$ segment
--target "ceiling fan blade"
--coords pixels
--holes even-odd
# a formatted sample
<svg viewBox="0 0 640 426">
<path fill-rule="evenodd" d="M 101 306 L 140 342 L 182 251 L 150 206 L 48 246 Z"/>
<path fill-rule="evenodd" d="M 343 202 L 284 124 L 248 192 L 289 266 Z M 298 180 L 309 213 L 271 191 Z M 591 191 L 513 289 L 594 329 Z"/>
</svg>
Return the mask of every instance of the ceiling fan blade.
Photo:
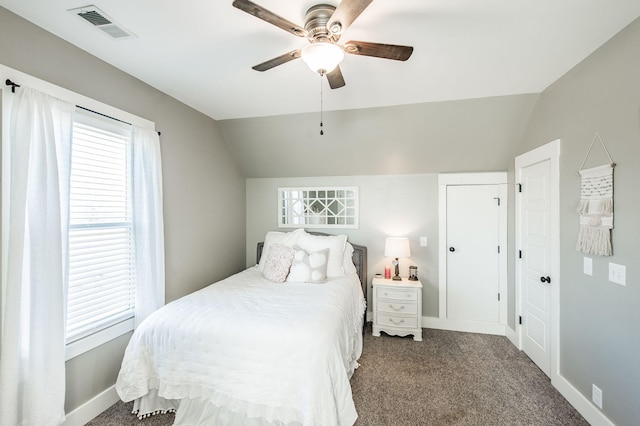
<svg viewBox="0 0 640 426">
<path fill-rule="evenodd" d="M 327 27 L 332 34 L 340 34 L 349 27 L 352 23 L 369 5 L 374 0 L 342 0 L 338 5 L 328 22 Z"/>
<path fill-rule="evenodd" d="M 307 31 L 303 28 L 272 12 L 248 0 L 234 0 L 232 4 L 235 7 L 241 10 L 267 22 L 297 36 L 303 37 L 307 37 Z"/>
<path fill-rule="evenodd" d="M 326 75 L 329 85 L 332 89 L 336 89 L 345 86 L 345 82 L 339 66 L 335 66 L 337 67 Z"/>
<path fill-rule="evenodd" d="M 411 55 L 413 51 L 413 47 L 409 46 L 394 45 L 357 41 L 350 41 L 344 45 L 345 52 L 351 54 L 389 59 L 402 61 L 406 61 Z"/>
<path fill-rule="evenodd" d="M 301 54 L 301 50 L 297 49 L 261 63 L 252 67 L 254 70 L 262 72 L 283 64 L 295 59 L 300 58 Z"/>
</svg>

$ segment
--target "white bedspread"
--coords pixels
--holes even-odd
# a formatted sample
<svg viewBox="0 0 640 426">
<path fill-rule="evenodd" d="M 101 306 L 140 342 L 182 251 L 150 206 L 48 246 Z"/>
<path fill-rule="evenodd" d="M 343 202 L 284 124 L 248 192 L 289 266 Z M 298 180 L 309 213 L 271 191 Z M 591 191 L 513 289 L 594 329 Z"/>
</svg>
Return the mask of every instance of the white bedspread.
<svg viewBox="0 0 640 426">
<path fill-rule="evenodd" d="M 254 267 L 166 305 L 147 318 L 136 330 L 127 348 L 115 388 L 123 401 L 132 401 L 156 390 L 159 396 L 166 399 L 199 401 L 253 418 L 284 424 L 293 422 L 308 425 L 352 425 L 357 417 L 349 382 L 362 350 L 362 323 L 365 304 L 357 274 L 351 274 L 319 284 L 289 283 L 274 283 L 263 278 L 261 272 Z"/>
</svg>

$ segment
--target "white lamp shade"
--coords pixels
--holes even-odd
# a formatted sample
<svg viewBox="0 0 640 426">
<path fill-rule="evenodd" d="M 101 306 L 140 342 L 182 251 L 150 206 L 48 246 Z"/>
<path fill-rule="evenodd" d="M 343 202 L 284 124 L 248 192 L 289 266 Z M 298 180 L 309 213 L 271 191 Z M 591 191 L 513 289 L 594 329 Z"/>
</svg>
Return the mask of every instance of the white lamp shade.
<svg viewBox="0 0 640 426">
<path fill-rule="evenodd" d="M 390 237 L 386 238 L 384 254 L 385 257 L 402 258 L 407 258 L 411 256 L 409 238 Z"/>
<path fill-rule="evenodd" d="M 323 74 L 331 72 L 344 58 L 344 52 L 341 47 L 331 43 L 323 42 L 316 42 L 305 47 L 301 52 L 301 56 L 304 61 L 312 71 Z"/>
</svg>

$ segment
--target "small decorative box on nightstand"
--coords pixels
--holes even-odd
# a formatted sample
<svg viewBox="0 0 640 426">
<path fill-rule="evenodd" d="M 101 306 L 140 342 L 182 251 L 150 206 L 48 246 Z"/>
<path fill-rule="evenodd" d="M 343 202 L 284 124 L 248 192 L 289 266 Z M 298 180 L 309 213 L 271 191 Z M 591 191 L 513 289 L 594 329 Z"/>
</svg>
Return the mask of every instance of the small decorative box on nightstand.
<svg viewBox="0 0 640 426">
<path fill-rule="evenodd" d="M 422 285 L 420 281 L 411 281 L 404 277 L 401 281 L 394 281 L 390 279 L 374 278 L 372 282 L 373 288 L 373 336 L 380 336 L 380 330 L 392 335 L 406 336 L 412 334 L 415 341 L 422 341 L 421 319 L 422 313 Z"/>
</svg>

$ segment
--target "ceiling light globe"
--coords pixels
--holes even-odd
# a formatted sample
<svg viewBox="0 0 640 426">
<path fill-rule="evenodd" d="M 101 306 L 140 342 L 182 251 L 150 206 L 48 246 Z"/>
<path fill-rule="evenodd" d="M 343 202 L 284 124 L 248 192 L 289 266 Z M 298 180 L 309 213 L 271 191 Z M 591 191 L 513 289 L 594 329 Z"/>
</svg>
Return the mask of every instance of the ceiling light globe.
<svg viewBox="0 0 640 426">
<path fill-rule="evenodd" d="M 342 48 L 335 44 L 326 42 L 316 42 L 304 48 L 301 53 L 301 57 L 311 70 L 322 75 L 330 72 L 340 64 L 344 57 L 344 52 Z"/>
</svg>

